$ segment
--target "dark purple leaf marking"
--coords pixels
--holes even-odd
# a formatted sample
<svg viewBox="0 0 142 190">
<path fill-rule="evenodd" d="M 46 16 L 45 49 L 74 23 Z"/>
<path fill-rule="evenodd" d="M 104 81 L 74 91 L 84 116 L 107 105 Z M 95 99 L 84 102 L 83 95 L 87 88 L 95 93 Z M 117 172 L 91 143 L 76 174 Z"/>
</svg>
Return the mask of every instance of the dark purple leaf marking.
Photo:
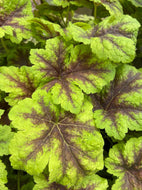
<svg viewBox="0 0 142 190">
<path fill-rule="evenodd" d="M 37 88 L 34 84 L 31 78 L 30 78 L 28 73 L 26 73 L 25 77 L 25 81 L 21 81 L 20 77 L 15 73 L 14 72 L 14 77 L 8 74 L 4 74 L 10 81 L 15 83 L 16 87 L 17 88 L 21 89 L 23 93 L 21 96 L 21 94 L 17 94 L 17 97 L 16 95 L 15 99 L 19 99 L 19 100 L 29 97 L 31 97 L 33 93 L 36 89 Z M 11 86 L 12 89 L 13 87 L 13 85 L 9 85 Z M 13 91 L 14 93 L 14 90 Z"/>
<path fill-rule="evenodd" d="M 141 166 L 142 160 L 142 147 L 138 152 L 134 152 L 134 158 L 133 156 L 134 162 L 131 166 L 129 163 L 126 157 L 125 159 L 120 149 L 119 153 L 120 157 L 119 156 L 120 161 L 121 159 L 120 164 L 117 165 L 115 164 L 116 171 L 118 169 L 120 169 L 124 172 L 125 172 L 124 176 L 121 181 L 122 181 L 122 185 L 121 188 L 124 189 L 134 190 L 135 189 L 141 190 L 142 188 L 142 170 Z M 135 147 L 134 148 L 135 150 Z"/>
<path fill-rule="evenodd" d="M 142 112 L 142 106 L 136 107 L 127 102 L 123 101 L 123 103 L 119 103 L 119 98 L 124 94 L 128 94 L 132 92 L 140 92 L 138 91 L 142 90 L 142 85 L 137 82 L 138 81 L 142 79 L 142 77 L 141 73 L 137 73 L 135 74 L 131 71 L 130 71 L 127 76 L 127 79 L 120 82 L 119 77 L 117 74 L 114 80 L 111 84 L 111 86 L 108 93 L 107 93 L 103 96 L 102 97 L 97 94 L 91 95 L 94 106 L 93 111 L 100 109 L 103 109 L 104 111 L 104 119 L 109 118 L 110 118 L 113 124 L 116 128 L 117 130 L 117 125 L 116 121 L 117 117 L 116 114 L 119 113 L 129 116 L 131 119 L 135 120 L 135 118 L 133 115 L 133 113 L 137 114 L 140 112 Z M 138 123 L 139 123 L 139 121 L 135 121 Z"/>
<path fill-rule="evenodd" d="M 16 28 L 20 28 L 22 31 L 27 30 L 24 26 L 20 25 L 19 25 L 18 21 L 15 20 L 15 18 L 21 18 L 23 17 L 23 13 L 22 12 L 25 7 L 26 7 L 27 3 L 27 2 L 22 5 L 17 4 L 16 9 L 9 13 L 6 13 L 6 11 L 4 16 L 0 16 L 0 26 L 2 27 L 6 26 L 10 26 Z M 12 33 L 16 35 L 16 33 L 14 32 Z"/>
<path fill-rule="evenodd" d="M 62 86 L 62 90 L 66 90 L 65 91 L 70 100 L 72 99 L 70 95 L 72 93 L 73 93 L 70 87 L 70 82 L 75 80 L 76 79 L 77 79 L 81 81 L 85 84 L 86 82 L 91 84 L 94 88 L 96 88 L 96 84 L 91 80 L 89 79 L 89 75 L 93 75 L 91 74 L 101 77 L 99 78 L 103 78 L 102 74 L 105 73 L 109 72 L 109 70 L 103 68 L 97 68 L 102 64 L 93 61 L 89 64 L 87 63 L 91 61 L 92 55 L 92 54 L 87 53 L 81 54 L 81 52 L 80 52 L 76 61 L 75 62 L 71 62 L 69 66 L 67 67 L 65 63 L 65 49 L 61 43 L 58 49 L 55 53 L 57 58 L 57 61 L 52 60 L 48 60 L 46 59 L 41 55 L 37 53 L 36 54 L 39 60 L 39 62 L 43 62 L 45 66 L 43 67 L 45 68 L 40 68 L 39 71 L 44 73 L 44 77 L 52 78 L 51 79 L 49 83 L 44 86 L 48 90 L 57 83 L 58 83 Z"/>
<path fill-rule="evenodd" d="M 109 34 L 113 34 L 115 36 L 120 36 L 118 37 L 124 36 L 128 38 L 131 38 L 132 37 L 132 33 L 131 32 L 127 32 L 127 31 L 120 29 L 124 26 L 122 25 L 130 24 L 127 22 L 128 23 L 124 22 L 120 22 L 122 23 L 115 24 L 113 27 L 112 25 L 105 29 L 102 27 L 103 28 L 99 28 L 99 26 L 95 26 L 89 36 L 89 38 L 92 37 L 100 37 L 102 40 L 105 36 L 106 40 L 108 38 L 107 35 Z"/>
<path fill-rule="evenodd" d="M 55 31 L 54 29 L 50 28 L 50 23 L 48 27 L 48 24 L 45 24 L 41 21 L 36 19 L 32 21 L 34 22 L 33 23 L 36 29 L 36 24 L 40 26 L 40 31 L 41 29 L 44 30 L 46 33 L 47 31 L 48 36 L 47 34 L 47 38 L 52 38 L 56 36 L 59 36 L 59 32 Z M 42 36 L 42 34 L 38 34 L 40 37 L 44 39 L 45 37 L 46 36 Z"/>
<path fill-rule="evenodd" d="M 70 161 L 73 165 L 73 166 L 77 168 L 78 172 L 84 175 L 86 172 L 83 166 L 84 165 L 81 165 L 79 156 L 88 158 L 90 160 L 95 163 L 96 161 L 95 159 L 91 158 L 91 156 L 86 152 L 81 149 L 80 146 L 76 144 L 73 140 L 74 139 L 81 136 L 82 135 L 82 131 L 85 130 L 91 133 L 94 131 L 94 127 L 89 125 L 88 123 L 81 123 L 74 120 L 74 115 L 68 113 L 63 117 L 56 118 L 55 113 L 51 111 L 49 107 L 45 105 L 43 101 L 41 101 L 40 104 L 41 105 L 43 114 L 39 114 L 33 109 L 31 114 L 29 113 L 24 113 L 23 115 L 25 119 L 26 119 L 30 118 L 32 123 L 33 123 L 33 127 L 39 126 L 37 125 L 40 124 L 44 123 L 44 124 L 49 127 L 44 129 L 46 130 L 41 131 L 41 134 L 39 138 L 32 140 L 29 144 L 35 145 L 33 147 L 33 151 L 29 154 L 25 160 L 22 161 L 26 162 L 30 159 L 35 159 L 37 154 L 42 151 L 43 147 L 47 147 L 49 150 L 52 149 L 52 140 L 54 139 L 58 139 L 60 143 L 60 153 L 60 157 L 62 164 L 62 171 L 64 175 Z M 77 131 L 77 133 L 73 133 L 73 131 Z"/>
<path fill-rule="evenodd" d="M 58 184 L 54 182 L 54 184 L 53 182 L 50 186 L 49 184 L 49 187 L 42 189 L 45 190 L 74 190 L 74 188 L 68 188 L 65 186 Z M 81 188 L 75 190 L 94 190 L 95 186 L 96 185 L 90 185 L 85 188 Z"/>
</svg>

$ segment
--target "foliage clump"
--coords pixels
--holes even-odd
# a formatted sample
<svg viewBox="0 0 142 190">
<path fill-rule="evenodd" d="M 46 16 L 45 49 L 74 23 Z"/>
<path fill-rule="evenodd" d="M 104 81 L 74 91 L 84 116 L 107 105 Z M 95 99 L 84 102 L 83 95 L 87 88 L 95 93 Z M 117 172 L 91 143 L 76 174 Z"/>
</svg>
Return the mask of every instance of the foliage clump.
<svg viewBox="0 0 142 190">
<path fill-rule="evenodd" d="M 131 0 L 28 0 L 1 0 L 0 5 L 0 101 L 0 166 L 1 170 L 0 179 L 0 189 L 7 190 L 88 190 L 105 190 L 109 189 L 116 190 L 142 190 L 141 178 L 142 142 L 142 71 L 141 67 L 142 59 L 142 5 L 141 1 Z"/>
</svg>

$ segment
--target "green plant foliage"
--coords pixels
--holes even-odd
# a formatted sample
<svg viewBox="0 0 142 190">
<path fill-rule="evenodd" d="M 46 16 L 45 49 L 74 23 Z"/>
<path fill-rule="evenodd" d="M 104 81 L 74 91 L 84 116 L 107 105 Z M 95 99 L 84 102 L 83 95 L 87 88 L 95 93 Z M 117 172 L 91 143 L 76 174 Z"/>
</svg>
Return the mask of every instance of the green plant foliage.
<svg viewBox="0 0 142 190">
<path fill-rule="evenodd" d="M 85 50 L 89 50 L 89 48 L 81 45 L 74 48 L 71 46 L 66 46 L 63 42 L 62 43 L 58 37 L 53 39 L 47 40 L 46 49 L 35 50 L 31 50 L 31 55 L 30 59 L 33 64 L 35 69 L 39 70 L 43 78 L 47 78 L 47 82 L 44 86 L 49 92 L 50 88 L 53 95 L 53 102 L 56 104 L 60 104 L 65 110 L 69 110 L 73 113 L 79 112 L 83 99 L 83 95 L 82 90 L 87 94 L 100 91 L 101 88 L 109 81 L 113 79 L 114 74 L 114 70 L 110 63 L 97 63 L 92 53 Z M 109 70 L 108 65 L 113 69 Z"/>
<path fill-rule="evenodd" d="M 120 143 L 116 145 L 115 144 L 111 150 L 110 148 L 109 156 L 106 160 L 106 164 L 105 164 L 108 169 L 108 172 L 118 177 L 118 179 L 114 182 L 116 183 L 112 186 L 112 190 L 136 190 L 140 190 L 142 189 L 141 174 L 142 170 L 141 166 L 142 158 L 141 160 L 142 154 L 142 137 L 138 137 L 140 138 L 131 138 L 126 144 L 124 143 Z"/>
<path fill-rule="evenodd" d="M 5 170 L 5 166 L 0 159 L 0 172 L 1 170 L 0 175 L 0 189 L 4 190 L 8 190 L 8 189 L 5 185 L 7 182 L 7 171 Z"/>
<path fill-rule="evenodd" d="M 99 24 L 99 25 L 88 31 L 86 31 L 82 29 L 71 23 L 67 29 L 67 30 L 73 38 L 75 41 L 82 42 L 85 44 L 90 44 L 92 49 L 92 51 L 99 59 L 103 60 L 107 60 L 108 58 L 112 61 L 116 62 L 120 62 L 127 63 L 133 60 L 135 56 L 135 45 L 137 34 L 138 29 L 140 25 L 137 21 L 129 16 L 120 16 L 120 17 L 116 19 L 115 17 L 111 16 L 106 18 Z"/>
<path fill-rule="evenodd" d="M 61 25 L 55 24 L 53 23 L 40 18 L 35 18 L 31 20 L 33 33 L 33 37 L 37 40 L 38 43 L 39 41 L 46 42 L 44 41 L 50 38 L 54 38 L 53 37 L 59 36 L 60 32 L 61 34 L 65 34 L 64 33 L 61 27 L 59 26 Z M 36 34 L 35 32 L 36 29 Z"/>
<path fill-rule="evenodd" d="M 48 163 L 49 173 L 49 181 L 52 182 L 61 180 L 63 184 L 68 184 L 69 187 L 74 185 L 78 180 L 83 177 L 85 173 L 88 174 L 98 170 L 103 169 L 103 140 L 100 133 L 94 126 L 92 107 L 91 103 L 88 101 L 85 102 L 80 113 L 76 116 L 73 116 L 69 113 L 62 113 L 60 109 L 56 106 L 52 104 L 51 95 L 45 91 L 41 90 L 34 93 L 33 100 L 28 98 L 20 102 L 11 109 L 9 116 L 12 121 L 13 126 L 15 126 L 18 130 L 11 142 L 10 147 L 10 152 L 12 155 L 10 160 L 12 164 L 15 169 L 22 169 L 26 170 L 29 174 L 35 175 L 41 173 L 45 168 Z"/>
<path fill-rule="evenodd" d="M 12 66 L 8 67 L 1 67 L 0 70 L 0 80 L 4 82 L 2 83 L 0 83 L 0 88 L 1 90 L 6 92 L 10 94 L 4 99 L 9 103 L 9 104 L 13 106 L 14 105 L 21 100 L 27 97 L 31 97 L 33 92 L 37 89 L 41 81 L 40 75 L 34 69 L 30 67 L 23 66 L 19 68 L 17 67 Z"/>
<path fill-rule="evenodd" d="M 142 115 L 142 95 L 141 97 L 142 89 L 142 75 L 138 70 L 131 66 L 125 65 L 121 66 L 119 66 L 116 71 L 116 75 L 114 80 L 113 80 L 109 86 L 109 88 L 106 88 L 105 92 L 102 93 L 102 96 L 96 95 L 97 94 L 92 95 L 92 97 L 94 105 L 94 116 L 96 125 L 98 128 L 105 129 L 108 135 L 120 140 L 124 138 L 125 134 L 128 132 L 128 128 L 131 130 L 142 131 L 142 125 L 141 121 Z"/>
<path fill-rule="evenodd" d="M 101 4 L 108 10 L 111 15 L 119 15 L 123 13 L 123 10 L 121 5 L 119 1 L 120 0 L 90 0 L 93 1 L 95 3 L 97 4 L 95 5 Z"/>
<path fill-rule="evenodd" d="M 32 18 L 31 3 L 29 0 L 9 0 L 5 0 L 0 2 L 0 8 L 1 6 L 0 13 L 0 38 L 4 37 L 6 35 L 14 42 L 19 42 L 24 38 L 30 38 L 29 26 L 28 19 Z"/>
<path fill-rule="evenodd" d="M 140 0 L 0 0 L 0 170 L 0 190 L 116 190 L 142 190 L 141 152 L 142 132 L 142 26 L 142 4 Z"/>
<path fill-rule="evenodd" d="M 130 1 L 134 6 L 138 7 L 142 7 L 142 1 L 140 0 L 127 0 Z"/>
<path fill-rule="evenodd" d="M 34 179 L 36 183 L 36 184 L 33 189 L 34 190 L 44 190 L 42 189 L 53 190 L 84 190 L 88 189 L 91 190 L 106 190 L 108 186 L 107 180 L 106 180 L 102 178 L 97 175 L 93 175 L 85 177 L 84 177 L 82 181 L 77 182 L 76 186 L 72 188 L 68 188 L 67 186 L 64 186 L 58 183 L 54 183 L 56 182 L 50 184 L 47 179 L 48 179 L 48 174 L 47 176 L 44 172 L 44 174 L 40 174 L 39 176 L 35 176 Z"/>
<path fill-rule="evenodd" d="M 11 129 L 10 127 L 6 125 L 4 126 L 0 125 L 0 156 L 7 155 L 9 154 L 9 144 L 13 136 L 13 132 L 12 134 Z"/>
</svg>

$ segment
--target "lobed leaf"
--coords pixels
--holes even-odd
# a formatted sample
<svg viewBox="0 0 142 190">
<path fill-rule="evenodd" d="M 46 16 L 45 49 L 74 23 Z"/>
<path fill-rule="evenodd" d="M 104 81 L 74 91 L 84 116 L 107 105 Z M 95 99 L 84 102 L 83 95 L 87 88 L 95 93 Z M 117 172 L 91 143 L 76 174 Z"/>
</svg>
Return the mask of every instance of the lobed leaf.
<svg viewBox="0 0 142 190">
<path fill-rule="evenodd" d="M 6 67 L 5 66 L 0 68 L 0 80 L 2 81 L 0 84 L 0 88 L 3 92 L 4 91 L 9 94 L 5 99 L 9 104 L 13 106 L 14 105 L 21 100 L 27 97 L 31 97 L 33 92 L 37 89 L 41 81 L 41 79 L 37 71 L 36 71 L 31 67 L 23 66 L 19 68 L 14 66 Z"/>
<path fill-rule="evenodd" d="M 34 190 L 56 190 L 54 189 L 59 190 L 87 190 L 85 189 L 94 190 L 106 190 L 108 186 L 107 181 L 107 180 L 102 178 L 99 176 L 94 174 L 90 176 L 87 176 L 83 178 L 82 182 L 77 182 L 77 183 L 74 187 L 70 188 L 67 187 L 67 184 L 66 186 L 64 185 L 58 184 L 60 183 L 55 183 L 55 182 L 50 184 L 48 180 L 48 178 L 46 174 L 40 174 L 39 176 L 35 176 L 34 179 L 36 183 L 36 184 L 33 189 Z"/>
<path fill-rule="evenodd" d="M 41 74 L 41 78 L 43 78 L 48 81 L 43 86 L 47 91 L 51 90 L 53 101 L 56 104 L 60 104 L 64 109 L 73 113 L 78 113 L 81 107 L 83 100 L 83 95 L 82 90 L 87 94 L 100 91 L 104 85 L 106 85 L 109 81 L 113 79 L 114 75 L 114 69 L 110 63 L 99 63 L 95 58 L 88 46 L 80 45 L 75 47 L 66 45 L 57 38 L 47 40 L 46 49 L 31 50 L 31 55 L 30 60 L 34 65 L 33 67 L 38 70 Z M 109 70 L 108 68 L 109 65 Z"/>
<path fill-rule="evenodd" d="M 85 44 L 90 44 L 93 53 L 101 60 L 110 60 L 117 63 L 119 62 L 128 63 L 132 61 L 134 59 L 135 55 L 135 51 L 136 39 L 138 31 L 138 29 L 140 25 L 137 20 L 127 15 L 123 15 L 118 18 L 117 18 L 113 16 L 110 16 L 106 18 L 92 29 L 90 30 L 85 30 L 71 23 L 70 24 L 67 29 L 67 34 L 69 34 L 69 38 L 71 38 L 72 37 L 75 41 L 82 42 Z"/>
<path fill-rule="evenodd" d="M 120 140 L 124 138 L 129 129 L 131 130 L 142 131 L 142 74 L 135 68 L 131 66 L 127 65 L 122 65 L 124 66 L 119 66 L 116 71 L 116 75 L 109 88 L 103 91 L 106 91 L 101 95 L 94 94 L 92 97 L 93 98 L 94 108 L 94 116 L 96 125 L 98 128 L 105 129 L 108 135 L 115 138 Z"/>
<path fill-rule="evenodd" d="M 98 130 L 94 127 L 93 115 L 92 110 L 92 105 L 87 99 L 82 108 L 82 111 L 76 116 L 69 113 L 64 112 L 58 107 L 52 103 L 51 97 L 52 95 L 44 90 L 37 90 L 34 94 L 32 99 L 27 98 L 20 102 L 11 109 L 9 116 L 12 121 L 13 126 L 17 128 L 18 130 L 11 142 L 10 147 L 11 158 L 10 158 L 12 166 L 16 169 L 21 169 L 26 171 L 32 175 L 37 175 L 43 172 L 43 171 L 48 165 L 49 173 L 49 182 L 62 181 L 62 184 L 68 184 L 69 187 L 73 186 L 83 177 L 90 174 L 95 172 L 103 168 L 103 140 L 101 135 Z"/>
<path fill-rule="evenodd" d="M 0 13 L 0 38 L 5 37 L 3 36 L 8 35 L 12 42 L 19 43 L 21 42 L 23 38 L 28 39 L 31 37 L 30 28 L 28 21 L 33 16 L 32 13 L 31 1 L 27 0 L 2 0 L 0 3 L 0 8 L 1 6 Z"/>
<path fill-rule="evenodd" d="M 122 143 L 116 144 L 118 145 L 114 145 L 112 149 L 110 149 L 109 156 L 106 160 L 105 164 L 108 169 L 107 171 L 112 174 L 116 176 L 117 176 L 118 179 L 116 180 L 114 185 L 112 186 L 112 190 L 117 190 L 115 189 L 124 190 L 141 190 L 142 188 L 142 174 L 141 176 L 142 170 L 141 166 L 142 162 L 142 137 L 138 137 L 140 138 L 132 138 L 129 140 L 128 140 L 126 144 Z"/>
</svg>

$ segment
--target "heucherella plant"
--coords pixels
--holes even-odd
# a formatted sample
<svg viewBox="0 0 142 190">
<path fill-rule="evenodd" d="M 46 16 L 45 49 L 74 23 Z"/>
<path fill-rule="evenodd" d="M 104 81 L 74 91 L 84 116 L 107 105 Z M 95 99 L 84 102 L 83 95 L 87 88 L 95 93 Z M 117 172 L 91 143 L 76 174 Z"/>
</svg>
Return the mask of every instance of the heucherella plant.
<svg viewBox="0 0 142 190">
<path fill-rule="evenodd" d="M 0 0 L 0 123 L 0 190 L 105 190 L 109 189 L 116 190 L 142 190 L 141 163 L 142 157 L 142 71 L 141 67 L 142 59 L 142 2 L 137 0 L 42 0 Z"/>
</svg>

